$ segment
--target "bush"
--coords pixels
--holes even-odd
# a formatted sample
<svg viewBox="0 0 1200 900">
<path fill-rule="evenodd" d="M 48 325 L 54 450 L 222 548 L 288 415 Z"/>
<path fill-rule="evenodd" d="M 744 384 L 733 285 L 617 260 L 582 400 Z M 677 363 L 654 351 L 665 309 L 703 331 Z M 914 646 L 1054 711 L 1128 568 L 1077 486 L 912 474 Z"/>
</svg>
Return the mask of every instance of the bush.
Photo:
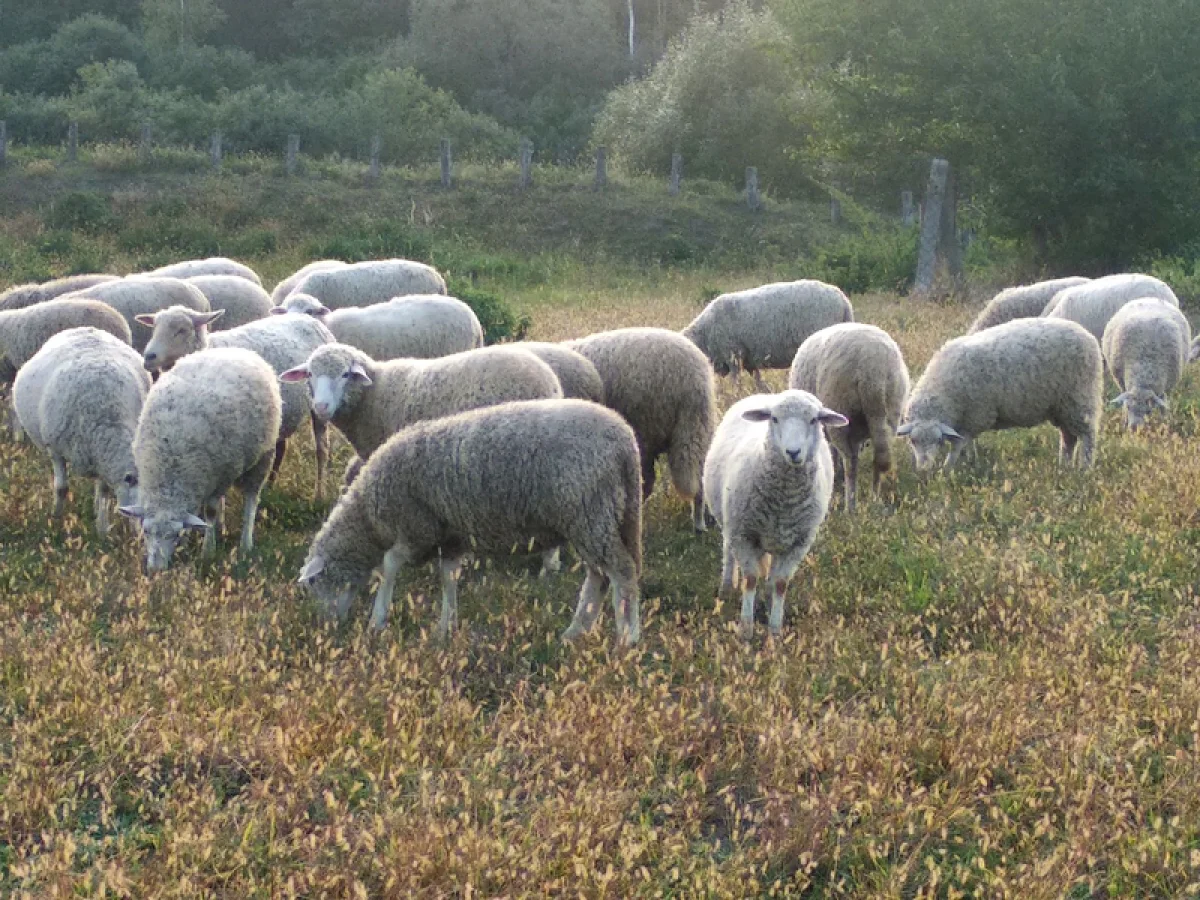
<svg viewBox="0 0 1200 900">
<path fill-rule="evenodd" d="M 53 202 L 45 216 L 45 223 L 48 228 L 74 230 L 95 233 L 110 227 L 114 222 L 114 216 L 109 197 L 98 192 L 82 191 L 74 191 L 63 195 Z"/>
<path fill-rule="evenodd" d="M 342 229 L 339 235 L 309 244 L 306 252 L 313 258 L 328 258 L 354 262 L 387 258 L 402 258 L 428 262 L 432 254 L 432 242 L 428 236 L 399 220 L 376 220 L 357 223 Z"/>
<path fill-rule="evenodd" d="M 1138 269 L 1149 273 L 1169 284 L 1183 304 L 1191 306 L 1200 301 L 1200 253 L 1190 253 L 1186 255 L 1174 256 L 1153 256 L 1144 260 Z"/>
<path fill-rule="evenodd" d="M 145 60 L 145 49 L 141 41 L 131 30 L 117 22 L 102 16 L 92 14 L 83 16 L 64 25 L 49 39 L 33 41 L 11 47 L 0 53 L 0 85 L 15 91 L 56 96 L 65 94 L 78 84 L 77 71 L 88 64 L 113 60 L 124 60 L 136 65 Z"/>
<path fill-rule="evenodd" d="M 68 107 L 79 123 L 82 137 L 94 140 L 112 140 L 129 139 L 138 134 L 146 112 L 146 89 L 135 65 L 125 60 L 114 60 L 109 62 L 88 64 L 79 70 L 81 85 L 74 89 Z"/>
<path fill-rule="evenodd" d="M 877 226 L 868 228 L 858 235 L 845 236 L 831 246 L 818 250 L 809 265 L 804 266 L 804 277 L 814 278 L 834 284 L 847 293 L 862 293 L 870 291 L 891 292 L 904 292 L 911 286 L 915 273 L 918 254 L 918 230 L 913 228 Z"/>
<path fill-rule="evenodd" d="M 451 279 L 449 283 L 449 293 L 472 308 L 484 329 L 485 342 L 489 345 L 499 342 L 521 340 L 525 338 L 531 325 L 531 319 L 526 315 L 515 313 L 508 304 L 497 295 L 476 289 L 461 281 Z"/>
</svg>

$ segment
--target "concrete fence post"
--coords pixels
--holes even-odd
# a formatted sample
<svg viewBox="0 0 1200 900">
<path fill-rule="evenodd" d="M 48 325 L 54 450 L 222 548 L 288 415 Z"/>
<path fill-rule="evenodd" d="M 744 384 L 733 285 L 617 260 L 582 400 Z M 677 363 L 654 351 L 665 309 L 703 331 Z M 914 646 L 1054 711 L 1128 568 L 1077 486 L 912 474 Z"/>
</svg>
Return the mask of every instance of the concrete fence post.
<svg viewBox="0 0 1200 900">
<path fill-rule="evenodd" d="M 218 130 L 213 132 L 211 139 L 210 153 L 211 157 L 211 164 L 213 172 L 220 172 L 223 164 L 223 134 Z"/>
<path fill-rule="evenodd" d="M 680 193 L 681 183 L 683 158 L 681 153 L 675 153 L 672 155 L 670 175 L 668 186 L 668 192 L 670 196 L 676 196 Z"/>
<path fill-rule="evenodd" d="M 914 294 L 928 294 L 932 290 L 936 269 L 949 170 L 949 163 L 946 159 L 936 158 L 932 161 L 922 214 L 917 269 L 914 284 Z"/>
<path fill-rule="evenodd" d="M 300 142 L 300 136 L 297 134 L 289 134 L 287 141 L 285 163 L 285 171 L 288 176 L 294 175 L 297 171 Z"/>
<path fill-rule="evenodd" d="M 7 124 L 5 120 L 0 120 L 0 168 L 6 167 L 7 162 Z"/>
<path fill-rule="evenodd" d="M 758 173 L 756 167 L 747 167 L 745 175 L 746 179 L 745 197 L 748 208 L 753 211 L 760 209 L 761 205 L 761 200 L 759 192 Z"/>
<path fill-rule="evenodd" d="M 370 147 L 370 160 L 368 174 L 368 181 L 372 183 L 376 183 L 380 180 L 381 174 L 382 137 L 376 134 L 372 139 Z"/>
<path fill-rule="evenodd" d="M 448 189 L 452 186 L 452 149 L 451 142 L 447 137 L 440 140 L 440 177 L 442 187 Z"/>
<path fill-rule="evenodd" d="M 532 170 L 533 148 L 532 141 L 527 138 L 521 138 L 519 145 L 519 167 L 520 171 L 518 184 L 521 189 L 526 189 L 530 187 L 532 183 Z"/>
<path fill-rule="evenodd" d="M 841 224 L 842 220 L 842 208 L 840 199 L 832 193 L 830 195 L 830 222 L 835 225 Z"/>
<path fill-rule="evenodd" d="M 595 170 L 594 187 L 597 189 L 604 189 L 607 185 L 607 150 L 605 146 L 600 146 L 596 148 L 595 161 Z"/>
<path fill-rule="evenodd" d="M 68 126 L 67 159 L 70 162 L 76 162 L 78 153 L 78 123 L 75 121 L 71 121 Z"/>
<path fill-rule="evenodd" d="M 143 123 L 140 130 L 138 153 L 139 162 L 146 163 L 150 160 L 152 148 L 152 129 L 150 123 Z"/>
</svg>

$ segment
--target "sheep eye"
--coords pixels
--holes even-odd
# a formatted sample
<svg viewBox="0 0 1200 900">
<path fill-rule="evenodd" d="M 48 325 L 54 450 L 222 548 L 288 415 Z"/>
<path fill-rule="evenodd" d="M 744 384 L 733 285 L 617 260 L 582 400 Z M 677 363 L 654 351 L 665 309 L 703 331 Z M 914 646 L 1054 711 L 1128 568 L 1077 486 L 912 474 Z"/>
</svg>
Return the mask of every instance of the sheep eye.
<svg viewBox="0 0 1200 900">
<path fill-rule="evenodd" d="M 778 424 L 779 420 L 777 416 L 773 415 L 771 417 L 771 423 L 774 424 Z"/>
<path fill-rule="evenodd" d="M 132 474 L 128 474 L 124 476 L 124 483 L 129 486 L 135 486 L 138 484 L 138 480 L 136 476 Z"/>
<path fill-rule="evenodd" d="M 348 371 L 345 371 L 342 376 L 344 379 L 348 379 L 352 377 L 352 372 Z"/>
</svg>

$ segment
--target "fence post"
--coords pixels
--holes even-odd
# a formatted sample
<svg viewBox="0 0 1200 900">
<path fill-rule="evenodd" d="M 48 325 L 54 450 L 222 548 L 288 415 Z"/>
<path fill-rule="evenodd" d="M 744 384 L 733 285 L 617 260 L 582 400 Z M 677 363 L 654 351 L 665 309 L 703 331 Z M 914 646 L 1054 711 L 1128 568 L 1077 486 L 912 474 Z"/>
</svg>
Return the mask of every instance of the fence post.
<svg viewBox="0 0 1200 900">
<path fill-rule="evenodd" d="M 519 181 L 519 188 L 524 189 L 529 188 L 532 183 L 532 169 L 533 147 L 532 141 L 527 138 L 521 138 L 519 145 L 519 164 L 520 168 Z"/>
<path fill-rule="evenodd" d="M 295 174 L 297 169 L 300 144 L 300 135 L 291 133 L 288 137 L 286 150 L 285 169 L 286 175 L 291 176 Z"/>
<path fill-rule="evenodd" d="M 605 146 L 600 146 L 596 148 L 595 163 L 595 170 L 594 187 L 599 190 L 606 188 L 607 184 L 607 150 Z"/>
<path fill-rule="evenodd" d="M 0 119 L 0 168 L 4 168 L 7 163 L 7 128 L 6 121 Z"/>
<path fill-rule="evenodd" d="M 906 190 L 901 192 L 901 221 L 904 226 L 911 226 L 916 223 L 917 218 L 913 192 Z"/>
<path fill-rule="evenodd" d="M 440 140 L 440 171 L 442 187 L 448 189 L 452 186 L 452 147 L 451 142 L 447 137 Z"/>
<path fill-rule="evenodd" d="M 214 172 L 220 172 L 222 168 L 223 156 L 223 138 L 222 134 L 219 130 L 213 132 L 211 139 L 210 153 L 211 159 L 211 167 Z"/>
<path fill-rule="evenodd" d="M 963 273 L 962 252 L 963 248 L 957 232 L 957 192 L 955 172 L 952 167 L 948 165 L 944 196 L 939 224 L 939 251 L 945 263 L 947 272 L 953 282 L 955 288 L 961 287 Z"/>
<path fill-rule="evenodd" d="M 381 163 L 382 139 L 380 135 L 376 135 L 372 138 L 370 152 L 370 161 L 368 173 L 368 181 L 372 183 L 378 182 L 381 176 Z"/>
<path fill-rule="evenodd" d="M 70 121 L 68 128 L 67 160 L 74 163 L 77 159 L 78 147 L 78 123 L 75 121 Z"/>
<path fill-rule="evenodd" d="M 672 156 L 668 192 L 670 196 L 677 196 L 680 191 L 680 186 L 682 174 L 682 167 L 683 159 L 681 153 L 674 153 Z"/>
<path fill-rule="evenodd" d="M 750 210 L 755 211 L 759 209 L 761 205 L 758 182 L 758 173 L 756 167 L 747 167 L 745 175 L 746 179 L 746 184 L 745 193 L 747 205 Z"/>
<path fill-rule="evenodd" d="M 932 162 L 923 210 L 921 225 L 918 262 L 914 286 L 914 294 L 927 294 L 932 290 L 937 261 L 939 240 L 942 228 L 943 210 L 950 164 L 945 159 L 935 158 Z"/>
<path fill-rule="evenodd" d="M 143 123 L 141 127 L 138 154 L 139 162 L 144 163 L 148 162 L 151 156 L 151 148 L 152 132 L 150 123 Z"/>
<path fill-rule="evenodd" d="M 831 192 L 830 197 L 830 220 L 832 224 L 836 225 L 841 223 L 842 219 L 842 211 L 840 199 Z"/>
</svg>

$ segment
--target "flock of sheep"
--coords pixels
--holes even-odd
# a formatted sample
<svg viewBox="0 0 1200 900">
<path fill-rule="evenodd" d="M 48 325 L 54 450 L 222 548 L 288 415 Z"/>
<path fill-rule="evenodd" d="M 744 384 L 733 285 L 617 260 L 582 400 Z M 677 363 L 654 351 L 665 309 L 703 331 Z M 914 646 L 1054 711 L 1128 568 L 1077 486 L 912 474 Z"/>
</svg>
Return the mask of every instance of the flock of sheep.
<svg viewBox="0 0 1200 900">
<path fill-rule="evenodd" d="M 812 544 L 831 504 L 837 458 L 843 471 L 846 510 L 854 512 L 859 454 L 868 440 L 874 449 L 874 485 L 890 469 L 892 436 L 909 438 L 918 468 L 929 468 L 948 443 L 947 467 L 984 431 L 1053 423 L 1061 432 L 1061 459 L 1087 466 L 1095 454 L 1105 366 L 1117 383 L 1130 428 L 1165 402 L 1194 350 L 1189 326 L 1170 287 L 1146 274 L 1056 280 L 1005 290 L 990 302 L 966 335 L 943 345 L 913 389 L 897 342 L 879 328 L 854 322 L 852 306 L 840 289 L 814 280 L 773 284 L 718 297 L 683 331 L 627 327 L 557 344 L 525 342 L 484 347 L 481 326 L 471 308 L 450 296 L 438 271 L 410 260 L 314 261 L 266 293 L 254 271 L 230 259 L 188 261 L 136 276 L 81 275 L 0 293 L 0 380 L 11 385 L 14 428 L 51 456 L 57 516 L 67 500 L 67 467 L 96 480 L 96 530 L 109 531 L 109 498 L 142 527 L 148 571 L 164 570 L 187 530 L 203 531 L 205 553 L 215 551 L 226 492 L 236 485 L 244 498 L 241 551 L 251 552 L 260 490 L 279 468 L 289 438 L 308 420 L 314 432 L 318 500 L 327 479 L 329 423 L 355 450 L 340 497 L 312 543 L 300 578 L 328 612 L 342 619 L 375 570 L 382 571 L 370 623 L 385 627 L 399 570 L 436 559 L 442 575 L 441 636 L 455 627 L 458 574 L 467 555 L 507 553 L 519 545 L 541 548 L 544 572 L 558 569 L 560 547 L 571 546 L 587 570 L 567 639 L 591 630 L 610 587 L 618 643 L 638 642 L 643 500 L 654 488 L 656 460 L 665 454 L 673 486 L 693 503 L 693 525 L 699 533 L 713 519 L 723 532 L 722 596 L 741 594 L 741 630 L 752 635 L 756 596 L 765 577 L 772 593 L 769 630 L 781 630 L 787 586 Z M 764 392 L 742 399 L 718 419 L 713 378 L 741 371 L 751 372 Z M 761 382 L 762 369 L 790 367 L 788 390 L 769 394 Z"/>
</svg>

